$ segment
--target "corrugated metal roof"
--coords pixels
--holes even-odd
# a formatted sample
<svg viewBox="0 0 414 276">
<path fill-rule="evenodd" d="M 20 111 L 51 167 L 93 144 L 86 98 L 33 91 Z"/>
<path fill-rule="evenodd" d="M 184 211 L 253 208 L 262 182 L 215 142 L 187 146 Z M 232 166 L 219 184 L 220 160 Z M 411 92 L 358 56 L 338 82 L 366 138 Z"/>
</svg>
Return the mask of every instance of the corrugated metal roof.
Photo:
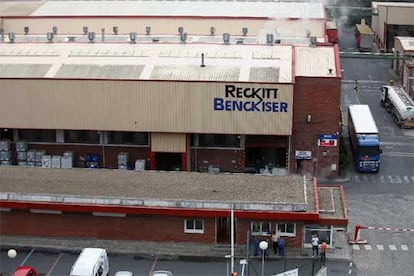
<svg viewBox="0 0 414 276">
<path fill-rule="evenodd" d="M 334 47 L 323 47 L 320 46 L 316 47 L 295 47 L 295 70 L 296 76 L 323 77 L 336 77 L 337 74 L 336 69 L 336 59 Z"/>
<path fill-rule="evenodd" d="M 399 36 L 394 38 L 398 39 L 401 43 L 401 45 L 404 51 L 411 52 L 413 52 L 414 50 L 414 37 L 405 37 Z"/>
<path fill-rule="evenodd" d="M 50 64 L 0 64 L 0 76 L 5 78 L 10 77 L 43 77 L 48 71 L 52 65 Z"/>
<path fill-rule="evenodd" d="M 35 16 L 76 16 L 119 15 L 142 16 L 189 16 L 212 17 L 258 17 L 281 18 L 317 18 L 321 19 L 325 18 L 323 3 L 295 2 L 277 2 L 255 1 L 168 1 L 152 0 L 150 1 L 47 1 L 30 15 Z"/>
<path fill-rule="evenodd" d="M 63 78 L 144 79 L 185 80 L 196 80 L 256 82 L 267 82 L 292 83 L 292 46 L 247 45 L 189 44 L 143 44 L 87 43 L 53 43 L 37 44 L 3 43 L 0 47 L 0 64 L 15 68 L 31 66 L 32 70 L 0 70 L 0 77 L 38 77 Z M 201 67 L 201 56 L 204 52 L 205 67 Z M 42 65 L 48 64 L 47 69 Z"/>
</svg>

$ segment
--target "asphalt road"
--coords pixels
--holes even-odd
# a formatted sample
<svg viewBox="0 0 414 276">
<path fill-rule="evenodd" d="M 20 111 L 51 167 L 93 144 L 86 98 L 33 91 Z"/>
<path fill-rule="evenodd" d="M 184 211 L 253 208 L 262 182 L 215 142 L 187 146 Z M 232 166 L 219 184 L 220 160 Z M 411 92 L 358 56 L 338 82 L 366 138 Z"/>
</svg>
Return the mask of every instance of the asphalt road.
<svg viewBox="0 0 414 276">
<path fill-rule="evenodd" d="M 114 275 L 116 271 L 125 270 L 133 272 L 139 276 L 148 276 L 152 270 L 168 270 L 174 273 L 174 276 L 222 276 L 227 274 L 228 264 L 224 258 L 222 262 L 213 261 L 176 261 L 158 260 L 156 256 L 150 259 L 144 259 L 137 256 L 117 255 L 108 254 L 110 270 L 110 275 Z M 77 255 L 73 253 L 51 252 L 35 251 L 29 250 L 19 251 L 15 259 L 10 259 L 7 255 L 7 249 L 0 251 L 0 272 L 6 275 L 10 275 L 12 269 L 20 265 L 30 265 L 36 267 L 39 275 L 58 276 L 68 275 L 72 266 L 76 259 Z M 312 275 L 312 267 L 315 273 L 319 267 L 317 262 L 307 259 L 289 259 L 285 260 L 277 259 L 265 259 L 264 266 L 265 275 L 272 275 L 297 268 L 299 269 L 299 275 L 307 276 Z M 349 262 L 327 260 L 328 275 L 357 275 L 354 273 L 349 274 Z M 251 262 L 249 275 L 256 276 L 261 275 L 262 263 L 260 259 L 256 259 Z M 238 259 L 235 266 L 241 276 L 242 268 Z M 246 270 L 244 275 L 248 275 Z"/>
<path fill-rule="evenodd" d="M 390 80 L 399 78 L 391 71 L 391 60 L 379 59 L 342 59 L 341 64 L 343 72 L 342 97 L 342 104 L 343 116 L 346 120 L 346 109 L 349 104 L 369 104 L 380 133 L 381 146 L 383 150 L 381 169 L 379 173 L 359 173 L 351 166 L 352 181 L 344 184 L 346 198 L 349 209 L 349 229 L 352 233 L 356 224 L 373 227 L 372 230 L 365 229 L 360 232 L 360 239 L 367 239 L 367 245 L 353 245 L 353 261 L 359 275 L 374 276 L 413 275 L 414 266 L 414 129 L 404 130 L 398 128 L 392 120 L 390 115 L 380 106 L 379 97 L 379 88 Z M 345 51 L 356 47 L 352 29 L 341 29 L 340 48 Z M 354 89 L 354 79 L 358 79 L 359 85 L 358 94 Z M 413 231 L 396 231 L 397 228 Z M 391 228 L 388 230 L 381 230 L 381 227 Z"/>
</svg>

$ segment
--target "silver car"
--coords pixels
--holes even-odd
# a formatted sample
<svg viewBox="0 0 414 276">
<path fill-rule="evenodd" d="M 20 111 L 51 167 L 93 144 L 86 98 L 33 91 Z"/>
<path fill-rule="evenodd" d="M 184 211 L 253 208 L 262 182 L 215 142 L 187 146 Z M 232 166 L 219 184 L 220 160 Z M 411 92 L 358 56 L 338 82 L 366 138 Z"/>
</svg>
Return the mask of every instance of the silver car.
<svg viewBox="0 0 414 276">
<path fill-rule="evenodd" d="M 134 273 L 133 273 L 129 271 L 119 271 L 117 272 L 116 272 L 114 276 L 134 276 Z"/>
<path fill-rule="evenodd" d="M 154 271 L 152 275 L 153 276 L 173 276 L 173 273 L 169 271 L 163 270 L 156 270 L 158 271 Z"/>
</svg>

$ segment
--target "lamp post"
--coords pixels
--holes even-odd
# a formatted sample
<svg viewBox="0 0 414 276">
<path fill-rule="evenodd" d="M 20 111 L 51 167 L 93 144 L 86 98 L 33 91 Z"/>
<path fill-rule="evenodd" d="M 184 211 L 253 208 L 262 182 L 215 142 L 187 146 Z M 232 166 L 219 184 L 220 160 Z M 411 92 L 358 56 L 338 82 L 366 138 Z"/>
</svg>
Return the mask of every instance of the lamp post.
<svg viewBox="0 0 414 276">
<path fill-rule="evenodd" d="M 13 272 L 16 268 L 15 266 L 15 262 L 14 260 L 17 255 L 17 251 L 14 249 L 9 249 L 7 252 L 8 257 L 11 259 L 12 259 L 12 270 Z"/>
<path fill-rule="evenodd" d="M 268 248 L 268 244 L 267 241 L 261 241 L 259 244 L 259 246 L 262 251 L 262 274 L 260 275 L 264 276 L 264 262 L 265 252 Z"/>
</svg>

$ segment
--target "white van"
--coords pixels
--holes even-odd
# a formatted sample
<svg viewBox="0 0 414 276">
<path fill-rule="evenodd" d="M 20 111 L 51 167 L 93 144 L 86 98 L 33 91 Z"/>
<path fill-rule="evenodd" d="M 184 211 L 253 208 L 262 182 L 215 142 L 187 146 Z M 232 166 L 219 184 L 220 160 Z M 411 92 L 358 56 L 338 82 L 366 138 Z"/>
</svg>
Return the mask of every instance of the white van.
<svg viewBox="0 0 414 276">
<path fill-rule="evenodd" d="M 109 262 L 106 250 L 101 248 L 84 248 L 73 265 L 69 276 L 109 276 Z"/>
</svg>

